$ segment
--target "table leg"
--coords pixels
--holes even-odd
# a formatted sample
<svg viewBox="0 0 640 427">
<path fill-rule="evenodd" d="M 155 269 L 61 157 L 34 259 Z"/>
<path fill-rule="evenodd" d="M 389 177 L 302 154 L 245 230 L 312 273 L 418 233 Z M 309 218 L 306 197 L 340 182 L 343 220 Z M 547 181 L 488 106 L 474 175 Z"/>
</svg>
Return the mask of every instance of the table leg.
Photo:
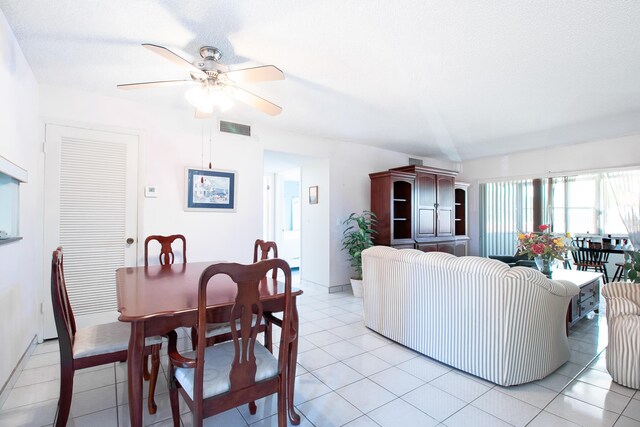
<svg viewBox="0 0 640 427">
<path fill-rule="evenodd" d="M 294 337 L 295 337 L 290 344 L 288 353 L 287 392 L 288 415 L 292 424 L 297 425 L 300 423 L 300 416 L 296 412 L 294 406 L 294 396 L 297 362 L 298 340 L 299 333 L 298 314 L 296 304 L 296 298 L 292 298 L 292 322 Z"/>
<path fill-rule="evenodd" d="M 129 342 L 128 355 L 128 395 L 129 401 L 130 423 L 132 427 L 137 427 L 142 426 L 142 401 L 143 387 L 142 383 L 143 369 L 142 363 L 145 337 L 144 336 L 144 322 L 131 322 L 131 334 Z"/>
</svg>

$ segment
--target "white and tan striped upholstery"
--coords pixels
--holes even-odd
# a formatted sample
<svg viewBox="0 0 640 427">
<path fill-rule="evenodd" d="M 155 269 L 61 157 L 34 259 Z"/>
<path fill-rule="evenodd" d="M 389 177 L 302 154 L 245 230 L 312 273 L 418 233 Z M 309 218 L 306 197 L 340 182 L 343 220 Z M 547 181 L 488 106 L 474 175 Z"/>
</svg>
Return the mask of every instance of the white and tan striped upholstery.
<svg viewBox="0 0 640 427">
<path fill-rule="evenodd" d="M 630 388 L 640 388 L 640 285 L 628 282 L 613 282 L 604 286 L 601 291 L 606 301 L 606 312 L 608 327 L 608 344 L 606 352 L 606 365 L 608 371 L 615 382 Z"/>
<path fill-rule="evenodd" d="M 416 250 L 398 250 L 387 247 L 377 246 L 363 251 L 364 314 L 366 326 L 395 341 L 443 363 L 498 384 L 507 386 L 529 382 L 545 377 L 567 361 L 570 354 L 565 330 L 567 306 L 572 297 L 578 294 L 579 288 L 571 282 L 549 280 L 535 269 L 520 267 L 511 268 L 500 261 L 476 257 L 457 257 L 443 253 L 426 253 Z"/>
</svg>

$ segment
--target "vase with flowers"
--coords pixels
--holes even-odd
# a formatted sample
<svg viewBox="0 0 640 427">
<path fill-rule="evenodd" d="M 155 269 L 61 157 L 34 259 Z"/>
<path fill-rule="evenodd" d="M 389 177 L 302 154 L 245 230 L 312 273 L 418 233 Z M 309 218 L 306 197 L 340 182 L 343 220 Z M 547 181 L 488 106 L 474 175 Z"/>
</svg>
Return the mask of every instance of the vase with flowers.
<svg viewBox="0 0 640 427">
<path fill-rule="evenodd" d="M 557 260 L 563 261 L 566 253 L 570 247 L 565 241 L 571 237 L 568 232 L 563 236 L 553 236 L 550 231 L 549 225 L 544 224 L 539 226 L 539 232 L 526 233 L 518 232 L 518 244 L 517 249 L 519 255 L 527 255 L 530 259 L 534 259 L 539 271 L 548 277 L 551 277 L 551 271 L 554 265 Z"/>
</svg>

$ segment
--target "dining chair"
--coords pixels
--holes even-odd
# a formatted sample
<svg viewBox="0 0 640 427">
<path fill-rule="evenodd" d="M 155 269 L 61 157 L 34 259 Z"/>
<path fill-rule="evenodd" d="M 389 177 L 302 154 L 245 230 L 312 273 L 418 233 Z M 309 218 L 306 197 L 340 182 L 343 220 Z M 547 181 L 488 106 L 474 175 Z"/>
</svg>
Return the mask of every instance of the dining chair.
<svg viewBox="0 0 640 427">
<path fill-rule="evenodd" d="M 604 250 L 597 248 L 590 248 L 578 247 L 572 251 L 572 254 L 576 268 L 576 270 L 585 271 L 593 270 L 592 271 L 603 273 L 604 278 L 604 284 L 609 282 L 606 266 L 608 261 L 609 253 Z"/>
<path fill-rule="evenodd" d="M 272 394 L 277 393 L 278 427 L 285 427 L 287 422 L 286 395 L 286 373 L 289 345 L 292 341 L 292 330 L 291 271 L 286 261 L 279 259 L 269 259 L 252 264 L 220 263 L 211 265 L 204 270 L 199 280 L 197 328 L 200 342 L 205 340 L 207 317 L 207 287 L 216 285 L 213 279 L 216 275 L 228 275 L 236 284 L 237 292 L 228 322 L 231 330 L 232 340 L 212 346 L 198 346 L 196 350 L 181 354 L 177 349 L 177 334 L 173 331 L 169 333 L 169 390 L 174 426 L 180 426 L 179 393 L 192 411 L 193 427 L 202 426 L 203 419 Z M 284 277 L 284 309 L 282 321 L 282 330 L 278 355 L 274 355 L 256 341 L 264 314 L 259 289 L 267 274 L 274 269 L 282 270 Z"/>
<path fill-rule="evenodd" d="M 150 235 L 145 239 L 144 250 L 144 264 L 146 268 L 149 264 L 149 247 L 151 242 L 157 242 L 160 246 L 160 251 L 158 256 L 159 264 L 162 265 L 170 265 L 174 264 L 175 256 L 173 249 L 173 243 L 177 240 L 182 241 L 182 263 L 187 264 L 186 249 L 186 239 L 184 235 L 180 234 L 175 234 L 167 236 L 159 235 Z M 143 374 L 145 379 L 148 379 L 150 374 L 149 369 L 149 360 L 148 356 L 145 356 L 143 362 Z"/>
<path fill-rule="evenodd" d="M 614 275 L 611 281 L 613 282 L 620 281 L 624 281 L 625 277 L 624 276 L 624 263 L 615 263 L 616 269 L 614 273 Z"/>
<path fill-rule="evenodd" d="M 169 265 L 174 264 L 175 256 L 172 246 L 175 240 L 182 240 L 182 262 L 187 263 L 186 250 L 186 239 L 184 235 L 178 234 L 174 235 L 165 236 L 159 235 L 150 235 L 145 239 L 144 256 L 145 266 L 149 265 L 148 251 L 150 242 L 157 241 L 160 245 L 160 252 L 158 257 L 160 265 Z"/>
<path fill-rule="evenodd" d="M 77 328 L 72 308 L 68 296 L 64 274 L 63 249 L 59 247 L 53 252 L 51 268 L 51 293 L 54 315 L 60 350 L 60 393 L 54 426 L 59 427 L 66 426 L 70 410 L 73 392 L 74 374 L 76 370 L 117 362 L 122 362 L 127 360 L 128 347 L 130 334 L 130 325 L 123 322 L 115 322 L 82 328 Z M 149 386 L 148 408 L 149 414 L 154 414 L 157 409 L 154 397 L 160 362 L 161 336 L 146 338 L 144 353 L 152 355 L 152 367 Z"/>
</svg>

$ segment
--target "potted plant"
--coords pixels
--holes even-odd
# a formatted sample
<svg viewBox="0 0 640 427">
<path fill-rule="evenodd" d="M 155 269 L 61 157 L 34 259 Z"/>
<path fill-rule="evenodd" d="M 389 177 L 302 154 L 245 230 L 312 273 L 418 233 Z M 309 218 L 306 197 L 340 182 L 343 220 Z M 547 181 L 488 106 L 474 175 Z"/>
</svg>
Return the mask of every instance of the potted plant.
<svg viewBox="0 0 640 427">
<path fill-rule="evenodd" d="M 376 218 L 373 212 L 365 210 L 361 214 L 351 213 L 349 217 L 342 223 L 348 227 L 343 231 L 342 246 L 342 250 L 346 250 L 349 256 L 351 266 L 355 268 L 356 275 L 351 280 L 351 285 L 355 297 L 362 297 L 363 290 L 362 281 L 362 251 L 374 245 L 372 237 L 375 232 L 373 226 L 376 222 Z"/>
<path fill-rule="evenodd" d="M 626 251 L 624 255 L 625 261 L 624 265 L 625 275 L 627 279 L 634 283 L 640 283 L 640 250 L 635 251 Z"/>
</svg>

